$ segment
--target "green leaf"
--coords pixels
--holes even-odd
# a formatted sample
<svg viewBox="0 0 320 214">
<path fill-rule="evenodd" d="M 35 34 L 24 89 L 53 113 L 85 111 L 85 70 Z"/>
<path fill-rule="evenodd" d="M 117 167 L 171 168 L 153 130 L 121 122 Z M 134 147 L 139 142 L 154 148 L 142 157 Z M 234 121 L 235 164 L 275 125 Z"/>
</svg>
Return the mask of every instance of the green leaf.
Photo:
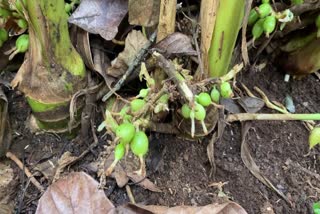
<svg viewBox="0 0 320 214">
<path fill-rule="evenodd" d="M 313 204 L 313 210 L 314 214 L 320 214 L 320 202 L 317 202 Z"/>
</svg>

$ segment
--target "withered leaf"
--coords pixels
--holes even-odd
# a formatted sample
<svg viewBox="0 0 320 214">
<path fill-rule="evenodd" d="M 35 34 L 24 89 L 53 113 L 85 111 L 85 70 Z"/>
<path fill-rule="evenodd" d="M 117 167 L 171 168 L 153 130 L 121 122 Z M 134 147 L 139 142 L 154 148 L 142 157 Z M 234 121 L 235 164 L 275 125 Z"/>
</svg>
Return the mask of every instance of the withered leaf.
<svg viewBox="0 0 320 214">
<path fill-rule="evenodd" d="M 139 31 L 133 30 L 133 31 L 129 33 L 125 41 L 125 49 L 120 53 L 116 59 L 111 62 L 111 67 L 107 70 L 107 74 L 108 74 L 114 77 L 118 77 L 124 74 L 129 66 L 133 61 L 135 58 L 137 54 L 141 49 L 148 41 L 146 37 Z"/>
<path fill-rule="evenodd" d="M 154 48 L 162 51 L 160 52 L 167 57 L 169 57 L 172 55 L 190 55 L 194 56 L 198 54 L 197 53 L 193 48 L 192 46 L 191 39 L 186 35 L 178 32 L 174 32 L 176 33 L 171 34 L 156 44 L 153 48 Z"/>
<path fill-rule="evenodd" d="M 69 22 L 78 26 L 91 33 L 101 35 L 104 39 L 108 40 L 112 40 L 116 35 L 118 31 L 118 27 L 124 17 L 127 13 L 128 7 L 128 0 L 82 0 L 79 6 L 76 10 L 70 17 Z"/>
<path fill-rule="evenodd" d="M 65 178 L 59 180 L 51 185 L 42 196 L 39 201 L 38 208 L 37 206 L 36 214 L 55 214 L 60 213 L 66 214 L 89 213 L 87 214 L 100 213 L 108 213 L 114 210 L 114 206 L 108 199 L 105 195 L 103 190 L 98 190 L 98 182 L 84 172 L 74 172 L 76 173 L 71 173 Z"/>
<path fill-rule="evenodd" d="M 220 104 L 224 106 L 225 110 L 233 114 L 239 113 L 243 113 L 246 112 L 242 109 L 241 105 L 237 104 L 239 103 L 233 99 L 224 99 L 226 98 L 222 99 L 221 100 Z"/>
<path fill-rule="evenodd" d="M 129 23 L 132 25 L 139 25 L 143 26 L 148 27 L 152 26 L 158 23 L 159 18 L 160 6 L 160 0 L 129 0 Z"/>
<path fill-rule="evenodd" d="M 245 165 L 254 176 L 265 185 L 274 191 L 288 203 L 290 204 L 290 202 L 286 196 L 274 186 L 270 180 L 265 176 L 261 172 L 259 167 L 256 163 L 251 154 L 248 143 L 247 142 L 247 137 L 249 130 L 251 126 L 251 122 L 243 122 L 242 125 L 241 136 L 242 134 L 241 147 L 241 158 L 243 162 Z"/>
<path fill-rule="evenodd" d="M 225 202 L 227 203 L 219 204 L 212 204 L 205 206 L 201 206 L 197 207 L 193 206 L 179 206 L 168 208 L 170 207 L 162 206 L 154 206 L 152 205 L 148 206 L 144 206 L 129 204 L 117 208 L 117 210 L 121 210 L 124 213 L 147 213 L 152 212 L 150 213 L 165 214 L 181 214 L 179 213 L 188 214 L 195 214 L 193 213 L 202 214 L 247 214 L 247 212 L 239 205 L 233 202 Z"/>
<path fill-rule="evenodd" d="M 144 176 L 141 176 L 131 172 L 127 172 L 127 176 L 134 182 L 137 183 L 137 184 L 145 189 L 149 190 L 153 192 L 162 192 L 155 184 L 148 179 L 143 177 Z"/>
<path fill-rule="evenodd" d="M 241 97 L 238 101 L 238 102 L 245 111 L 249 113 L 255 113 L 259 111 L 264 105 L 264 101 L 262 99 L 254 97 Z"/>
<path fill-rule="evenodd" d="M 9 148 L 11 141 L 11 133 L 8 115 L 8 102 L 6 97 L 1 88 L 0 89 L 0 157 L 4 156 L 6 152 Z"/>
</svg>

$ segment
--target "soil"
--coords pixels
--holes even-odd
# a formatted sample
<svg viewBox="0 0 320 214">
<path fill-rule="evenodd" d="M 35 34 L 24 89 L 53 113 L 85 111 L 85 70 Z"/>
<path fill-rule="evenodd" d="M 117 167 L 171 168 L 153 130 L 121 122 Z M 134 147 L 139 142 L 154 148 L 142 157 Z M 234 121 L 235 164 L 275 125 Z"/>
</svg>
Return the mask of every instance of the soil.
<svg viewBox="0 0 320 214">
<path fill-rule="evenodd" d="M 319 181 L 312 173 L 320 172 L 320 148 L 316 148 L 309 153 L 308 144 L 308 132 L 302 122 L 292 121 L 288 122 L 278 121 L 255 121 L 249 133 L 248 142 L 254 159 L 264 175 L 290 200 L 291 205 L 284 200 L 254 177 L 242 162 L 240 154 L 241 130 L 241 124 L 237 122 L 227 125 L 221 142 L 215 144 L 215 155 L 216 172 L 210 175 L 211 169 L 207 156 L 206 149 L 210 136 L 200 141 L 189 141 L 170 135 L 151 133 L 151 146 L 147 162 L 149 179 L 155 183 L 164 192 L 156 193 L 145 190 L 137 185 L 131 185 L 135 199 L 138 203 L 172 206 L 179 205 L 191 205 L 198 206 L 226 200 L 233 200 L 245 208 L 248 213 L 312 213 L 312 204 L 320 200 L 319 191 Z M 15 91 L 6 90 L 10 105 L 10 114 L 13 133 L 13 142 L 11 150 L 32 170 L 36 164 L 55 157 L 59 158 L 66 151 L 70 151 L 74 155 L 79 155 L 88 145 L 79 145 L 75 140 L 71 141 L 64 137 L 52 134 L 31 134 L 25 124 L 30 111 L 22 95 Z M 271 65 L 261 71 L 253 70 L 242 72 L 237 81 L 245 84 L 252 90 L 254 86 L 258 86 L 267 94 L 270 99 L 282 102 L 288 93 L 292 96 L 297 112 L 320 112 L 320 83 L 316 76 L 311 75 L 300 81 L 294 80 L 287 83 L 283 82 L 284 74 L 277 71 Z M 40 196 L 38 192 L 32 185 L 26 186 L 27 180 L 18 168 L 13 164 L 19 184 L 12 192 L 15 198 L 16 211 L 23 213 L 34 213 Z M 100 136 L 100 144 L 95 150 L 78 163 L 67 169 L 71 171 L 85 171 L 96 178 L 96 174 L 88 169 L 88 164 L 97 158 L 97 154 L 102 151 L 106 141 Z M 108 179 L 106 193 L 115 205 L 120 205 L 129 201 L 125 189 L 116 187 L 115 180 Z M 45 186 L 49 185 L 46 180 L 40 176 L 36 178 Z M 13 73 L 8 73 L 1 77 L 9 81 L 12 77 Z M 157 171 L 152 166 L 152 161 L 158 163 Z M 273 112 L 264 107 L 260 112 Z M 223 184 L 220 189 L 215 184 Z M 300 167 L 295 167 L 297 163 Z"/>
</svg>

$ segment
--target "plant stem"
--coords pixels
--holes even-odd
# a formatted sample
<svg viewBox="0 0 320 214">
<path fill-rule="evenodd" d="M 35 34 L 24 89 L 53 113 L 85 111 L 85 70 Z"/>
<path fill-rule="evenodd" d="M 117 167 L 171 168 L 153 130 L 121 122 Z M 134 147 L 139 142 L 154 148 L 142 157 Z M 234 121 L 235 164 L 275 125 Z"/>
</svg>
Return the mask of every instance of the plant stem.
<svg viewBox="0 0 320 214">
<path fill-rule="evenodd" d="M 185 80 L 181 74 L 176 71 L 175 67 L 172 62 L 169 61 L 162 55 L 160 53 L 154 52 L 153 55 L 156 58 L 158 66 L 162 68 L 167 75 L 168 75 L 170 79 L 172 79 L 179 91 L 182 96 L 190 103 L 191 103 L 194 101 L 194 97 L 193 93 L 187 84 Z"/>
<path fill-rule="evenodd" d="M 232 114 L 227 117 L 227 122 L 241 121 L 256 120 L 300 120 L 304 121 L 313 120 L 320 120 L 320 113 L 310 114 L 264 114 L 246 113 L 242 113 L 238 114 Z"/>
<path fill-rule="evenodd" d="M 244 14 L 245 6 L 245 0 L 222 0 L 219 4 L 217 12 L 216 22 L 215 22 L 213 35 L 209 52 L 209 61 L 210 77 L 220 77 L 228 72 L 233 51 L 236 41 L 241 25 Z"/>
<path fill-rule="evenodd" d="M 65 4 L 63 0 L 28 0 L 25 6 L 25 13 L 29 28 L 29 39 L 30 45 L 25 60 L 11 84 L 24 93 L 36 119 L 37 128 L 58 132 L 68 132 L 69 106 L 72 95 L 78 91 L 86 87 L 87 83 L 86 73 L 86 69 L 81 57 L 72 45 L 69 34 L 68 25 L 67 21 L 68 17 L 65 11 Z M 85 102 L 81 101 L 78 105 L 78 115 L 81 115 L 81 109 Z"/>
</svg>

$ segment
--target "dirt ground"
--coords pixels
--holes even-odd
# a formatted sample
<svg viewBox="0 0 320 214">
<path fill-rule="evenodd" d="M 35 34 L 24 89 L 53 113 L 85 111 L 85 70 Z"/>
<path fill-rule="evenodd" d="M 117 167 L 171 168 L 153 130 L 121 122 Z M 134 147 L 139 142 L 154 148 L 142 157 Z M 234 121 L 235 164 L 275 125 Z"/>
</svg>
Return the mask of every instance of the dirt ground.
<svg viewBox="0 0 320 214">
<path fill-rule="evenodd" d="M 244 165 L 240 157 L 241 127 L 240 123 L 235 122 L 227 126 L 224 133 L 222 142 L 215 144 L 215 152 L 216 172 L 210 176 L 210 166 L 207 156 L 206 149 L 210 136 L 201 141 L 193 142 L 184 140 L 174 136 L 151 133 L 151 146 L 147 162 L 149 178 L 164 192 L 154 193 L 132 184 L 133 195 L 138 203 L 173 206 L 178 205 L 205 205 L 228 198 L 240 204 L 251 214 L 262 213 L 294 213 L 312 213 L 312 203 L 320 200 L 319 183 L 319 178 L 312 174 L 320 172 L 320 151 L 319 146 L 308 155 L 308 132 L 302 122 L 270 122 L 253 122 L 253 128 L 249 132 L 249 138 L 248 142 L 254 159 L 264 175 L 268 177 L 271 181 L 290 201 L 292 205 L 284 201 L 274 192 L 257 180 Z M 36 164 L 54 157 L 58 158 L 67 150 L 78 156 L 89 145 L 80 145 L 63 137 L 52 134 L 43 134 L 35 135 L 30 133 L 25 124 L 30 111 L 22 95 L 17 92 L 6 90 L 10 104 L 9 111 L 13 132 L 13 140 L 12 151 L 32 170 Z M 255 86 L 259 86 L 268 95 L 270 99 L 282 102 L 287 94 L 291 95 L 295 104 L 297 112 L 320 112 L 320 83 L 316 76 L 311 75 L 300 81 L 283 82 L 284 74 L 279 72 L 272 68 L 268 67 L 260 71 L 249 71 L 243 72 L 238 76 L 238 81 L 244 83 L 251 89 Z M 27 180 L 18 168 L 12 163 L 19 184 L 12 192 L 14 196 L 16 209 L 24 213 L 34 213 L 40 196 L 37 190 L 30 184 L 24 192 Z M 125 189 L 117 188 L 114 180 L 110 179 L 107 183 L 106 195 L 117 205 L 129 202 Z M 96 159 L 106 142 L 101 139 L 99 146 L 81 161 L 68 169 L 70 171 L 85 171 L 95 177 L 97 176 L 88 168 L 88 163 Z M 208 185 L 220 182 L 225 183 L 219 195 L 219 188 Z M 152 169 L 152 162 L 159 162 L 157 172 Z M 36 177 L 44 186 L 48 185 L 43 177 Z M 13 74 L 6 74 L 3 78 L 10 80 Z M 271 112 L 265 108 L 261 112 Z M 295 167 L 297 162 L 300 167 Z"/>
</svg>

